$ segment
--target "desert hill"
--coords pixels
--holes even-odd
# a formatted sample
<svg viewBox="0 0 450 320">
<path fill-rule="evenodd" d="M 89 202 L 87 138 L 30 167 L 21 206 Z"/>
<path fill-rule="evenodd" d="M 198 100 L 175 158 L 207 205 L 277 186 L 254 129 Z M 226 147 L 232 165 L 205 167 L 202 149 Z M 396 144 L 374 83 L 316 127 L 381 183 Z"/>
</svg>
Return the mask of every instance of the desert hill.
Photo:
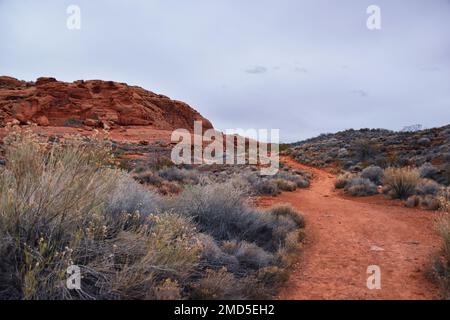
<svg viewBox="0 0 450 320">
<path fill-rule="evenodd" d="M 383 167 L 392 166 L 403 166 L 407 165 L 416 166 L 429 162 L 435 165 L 450 165 L 450 125 L 442 127 L 410 132 L 401 132 L 379 129 L 346 130 L 333 134 L 325 134 L 291 145 L 292 155 L 300 162 L 318 167 L 335 166 L 345 169 L 353 170 L 373 164 Z"/>
</svg>

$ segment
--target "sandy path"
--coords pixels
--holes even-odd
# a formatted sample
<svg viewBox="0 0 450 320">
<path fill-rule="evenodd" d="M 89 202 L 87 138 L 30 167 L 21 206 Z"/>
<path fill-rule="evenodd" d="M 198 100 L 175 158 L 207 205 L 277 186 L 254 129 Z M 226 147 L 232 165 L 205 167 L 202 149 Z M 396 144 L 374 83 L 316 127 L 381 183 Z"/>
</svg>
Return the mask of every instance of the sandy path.
<svg viewBox="0 0 450 320">
<path fill-rule="evenodd" d="M 289 203 L 304 214 L 307 224 L 306 242 L 301 250 L 299 261 L 295 266 L 287 286 L 280 294 L 279 299 L 429 299 L 438 298 L 438 288 L 426 278 L 426 272 L 432 257 L 439 249 L 440 241 L 435 231 L 435 221 L 437 214 L 432 212 L 405 208 L 391 201 L 382 200 L 379 196 L 361 199 L 344 197 L 334 190 L 334 176 L 325 171 L 301 165 L 289 158 L 283 158 L 282 161 L 293 167 L 313 172 L 314 178 L 310 188 L 283 194 L 276 198 L 264 197 L 258 200 L 261 206 L 269 206 L 276 203 Z M 368 276 L 366 268 L 370 265 L 378 265 L 381 270 L 381 290 L 369 290 L 366 285 Z"/>
</svg>

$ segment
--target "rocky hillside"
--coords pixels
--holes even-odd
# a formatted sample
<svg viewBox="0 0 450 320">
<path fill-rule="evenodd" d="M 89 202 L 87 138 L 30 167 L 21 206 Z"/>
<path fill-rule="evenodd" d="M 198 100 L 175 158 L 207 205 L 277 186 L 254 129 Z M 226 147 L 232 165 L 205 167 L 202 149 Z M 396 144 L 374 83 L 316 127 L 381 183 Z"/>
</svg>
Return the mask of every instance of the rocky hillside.
<svg viewBox="0 0 450 320">
<path fill-rule="evenodd" d="M 420 166 L 425 163 L 429 162 L 434 165 L 443 166 L 450 165 L 450 125 L 442 127 L 412 132 L 398 132 L 381 129 L 374 129 L 348 130 L 332 134 L 326 134 L 294 144 L 289 148 L 292 155 L 300 162 L 320 167 L 333 166 L 344 169 L 357 171 L 371 164 L 382 167 L 411 165 L 412 166 Z"/>
<path fill-rule="evenodd" d="M 204 128 L 212 128 L 212 124 L 184 102 L 172 100 L 165 96 L 151 92 L 139 87 L 111 81 L 92 80 L 86 81 L 81 80 L 70 83 L 62 82 L 52 78 L 38 78 L 36 82 L 24 82 L 11 77 L 1 76 L 0 81 L 0 127 L 4 127 L 7 123 L 25 125 L 35 124 L 40 127 L 75 127 L 88 129 L 98 127 L 110 130 L 126 127 L 143 127 L 169 131 L 179 128 L 192 129 L 195 120 L 202 121 Z"/>
</svg>

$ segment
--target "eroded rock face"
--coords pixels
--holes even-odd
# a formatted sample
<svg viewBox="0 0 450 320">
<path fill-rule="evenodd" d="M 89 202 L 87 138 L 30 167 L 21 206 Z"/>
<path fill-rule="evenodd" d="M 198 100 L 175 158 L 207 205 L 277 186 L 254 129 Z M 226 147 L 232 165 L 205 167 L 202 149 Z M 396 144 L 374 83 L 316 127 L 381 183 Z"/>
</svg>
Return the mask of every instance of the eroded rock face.
<svg viewBox="0 0 450 320">
<path fill-rule="evenodd" d="M 0 81 L 0 127 L 8 123 L 19 123 L 24 125 L 34 123 L 40 126 L 83 126 L 107 128 L 112 128 L 124 126 L 145 126 L 163 130 L 173 130 L 179 128 L 193 129 L 194 121 L 202 121 L 204 130 L 212 128 L 212 124 L 195 110 L 183 102 L 172 100 L 168 97 L 151 92 L 139 87 L 111 81 L 92 80 L 86 81 L 81 80 L 70 83 L 60 82 L 53 78 L 39 78 L 34 82 L 21 81 L 11 77 L 1 76 Z"/>
</svg>

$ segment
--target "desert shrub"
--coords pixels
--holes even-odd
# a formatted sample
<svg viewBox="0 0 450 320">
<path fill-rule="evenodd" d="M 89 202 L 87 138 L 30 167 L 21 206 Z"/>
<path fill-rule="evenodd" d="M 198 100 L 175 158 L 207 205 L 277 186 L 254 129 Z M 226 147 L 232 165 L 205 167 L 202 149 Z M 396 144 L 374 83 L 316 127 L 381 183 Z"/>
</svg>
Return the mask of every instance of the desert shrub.
<svg viewBox="0 0 450 320">
<path fill-rule="evenodd" d="M 440 182 L 440 183 L 448 186 L 450 183 L 450 163 L 448 163 L 444 165 L 442 171 L 440 175 L 441 177 L 438 182 Z"/>
<path fill-rule="evenodd" d="M 346 187 L 348 182 L 352 179 L 355 178 L 355 175 L 351 173 L 347 172 L 346 173 L 339 175 L 336 179 L 335 184 L 335 188 L 338 189 L 342 189 Z"/>
<path fill-rule="evenodd" d="M 438 169 L 430 163 L 426 163 L 421 166 L 420 166 L 419 170 L 420 176 L 421 178 L 434 179 L 437 173 L 438 173 Z"/>
<path fill-rule="evenodd" d="M 307 188 L 311 185 L 310 184 L 309 180 L 302 178 L 298 177 L 300 178 L 298 178 L 294 181 L 297 185 L 298 188 Z"/>
<path fill-rule="evenodd" d="M 366 196 L 373 195 L 378 193 L 377 188 L 377 187 L 371 180 L 363 178 L 352 178 L 354 179 L 350 179 L 346 185 L 345 189 L 350 195 L 355 196 Z"/>
<path fill-rule="evenodd" d="M 156 216 L 149 216 L 146 224 L 140 224 L 130 228 L 127 223 L 128 228 L 118 234 L 113 245 L 112 261 L 105 261 L 103 256 L 99 262 L 93 261 L 92 265 L 98 268 L 108 266 L 113 275 L 103 286 L 107 288 L 106 297 L 110 298 L 111 291 L 120 298 L 133 299 L 155 299 L 161 295 L 161 290 L 166 285 L 168 280 L 186 285 L 188 278 L 198 263 L 200 249 L 196 232 L 194 226 L 184 217 L 173 214 L 163 214 Z"/>
<path fill-rule="evenodd" d="M 413 208 L 418 206 L 419 205 L 421 200 L 420 196 L 415 195 L 408 197 L 408 198 L 405 203 L 405 206 L 409 208 Z"/>
<path fill-rule="evenodd" d="M 0 170 L 0 265 L 0 299 L 115 299 L 119 298 L 134 299 L 156 298 L 170 287 L 173 296 L 176 292 L 175 285 L 168 285 L 168 278 L 182 285 L 197 264 L 199 253 L 197 234 L 194 227 L 186 217 L 168 213 L 143 218 L 137 211 L 148 206 L 154 208 L 152 195 L 147 198 L 138 184 L 123 173 L 110 168 L 110 152 L 100 141 L 96 144 L 78 139 L 73 140 L 67 139 L 64 145 L 48 146 L 39 142 L 32 134 L 12 134 L 5 139 L 7 160 L 6 167 Z M 60 283 L 65 283 L 67 267 L 73 264 L 79 266 L 83 275 L 82 290 L 69 290 Z M 117 199 L 122 192 L 130 195 L 130 203 L 126 203 L 126 198 Z M 127 209 L 135 212 L 124 213 Z"/>
<path fill-rule="evenodd" d="M 247 200 L 249 194 L 247 182 L 242 179 L 230 179 L 225 183 L 210 184 L 206 181 L 199 181 L 199 185 L 188 187 L 177 197 L 164 199 L 137 182 L 128 174 L 114 168 L 108 143 L 66 138 L 63 145 L 40 143 L 34 135 L 10 135 L 6 140 L 6 164 L 0 171 L 0 299 L 163 299 L 210 298 L 236 299 L 247 298 L 269 298 L 280 279 L 285 279 L 287 267 L 292 263 L 292 251 L 297 248 L 302 237 L 303 218 L 294 210 L 287 207 L 261 211 L 251 207 Z M 78 265 L 82 273 L 82 290 L 69 290 L 63 285 L 67 277 L 66 270 L 69 265 Z"/>
<path fill-rule="evenodd" d="M 177 182 L 163 181 L 163 182 L 159 187 L 155 188 L 155 191 L 162 195 L 174 195 L 179 194 L 182 190 L 182 186 L 180 186 Z"/>
<path fill-rule="evenodd" d="M 441 288 L 446 299 L 450 298 L 450 219 L 447 215 L 441 218 L 441 219 L 438 225 L 439 229 L 439 233 L 442 239 L 441 254 L 435 261 L 433 269 L 433 273 Z"/>
<path fill-rule="evenodd" d="M 420 176 L 418 170 L 407 167 L 402 168 L 387 168 L 385 171 L 383 181 L 385 186 L 389 187 L 391 197 L 396 198 L 402 199 L 406 199 L 414 193 L 415 189 L 419 182 Z"/>
<path fill-rule="evenodd" d="M 381 182 L 384 174 L 384 170 L 380 167 L 372 165 L 364 169 L 361 173 L 361 178 L 368 179 L 374 183 L 374 184 L 379 185 Z"/>
<path fill-rule="evenodd" d="M 287 172 L 281 172 L 273 177 L 277 180 L 281 179 L 282 180 L 293 182 L 298 188 L 305 188 L 309 187 L 310 183 L 309 182 L 309 176 L 304 172 L 299 171 L 295 172 L 291 172 L 286 168 Z M 288 191 L 290 190 L 286 190 L 284 191 Z"/>
<path fill-rule="evenodd" d="M 105 209 L 110 214 L 117 214 L 125 212 L 128 213 L 134 213 L 139 212 L 145 215 L 155 213 L 161 200 L 158 196 L 141 185 L 130 176 L 127 174 L 119 174 L 116 183 L 116 187 L 110 192 L 106 201 Z"/>
<path fill-rule="evenodd" d="M 291 191 L 295 191 L 297 188 L 297 184 L 294 182 L 288 180 L 280 179 L 275 179 L 274 181 L 276 184 L 279 190 L 293 192 Z"/>
<path fill-rule="evenodd" d="M 439 184 L 432 180 L 426 179 L 422 179 L 417 185 L 415 189 L 416 194 L 421 195 L 435 195 L 440 191 L 441 187 Z"/>
<path fill-rule="evenodd" d="M 254 188 L 256 194 L 261 195 L 268 195 L 275 196 L 280 194 L 280 191 L 276 183 L 272 180 L 264 179 L 259 179 L 261 180 L 257 180 L 253 185 L 253 189 Z"/>
<path fill-rule="evenodd" d="M 244 241 L 239 241 L 234 240 L 230 241 L 225 241 L 222 246 L 224 252 L 230 255 L 235 257 L 238 261 L 244 268 L 257 269 L 271 265 L 274 261 L 274 257 L 271 253 L 267 252 L 263 249 L 255 244 Z"/>
<path fill-rule="evenodd" d="M 147 171 L 154 172 L 167 168 L 172 167 L 175 165 L 170 158 L 170 157 L 164 155 L 158 154 L 157 154 L 149 159 L 148 159 L 144 162 L 140 162 L 136 164 L 134 164 L 132 168 L 134 173 L 142 173 Z"/>
<path fill-rule="evenodd" d="M 224 268 L 217 270 L 208 269 L 200 280 L 192 286 L 192 292 L 191 297 L 195 300 L 219 300 L 242 299 L 246 298 L 242 294 L 242 280 L 235 279 L 235 276 Z"/>
<path fill-rule="evenodd" d="M 201 267 L 203 268 L 212 269 L 216 270 L 221 268 L 225 268 L 230 272 L 239 274 L 241 272 L 238 259 L 235 256 L 225 253 L 214 238 L 206 234 L 200 234 L 200 242 L 202 247 L 201 254 Z"/>
<path fill-rule="evenodd" d="M 283 241 L 286 234 L 282 234 L 277 236 L 276 231 L 280 228 L 286 227 L 286 230 L 291 231 L 295 224 L 290 224 L 264 212 L 257 211 L 256 209 L 250 207 L 247 201 L 248 190 L 239 188 L 230 181 L 227 182 L 208 185 L 193 186 L 184 190 L 181 195 L 171 200 L 168 204 L 169 208 L 193 218 L 197 224 L 200 231 L 209 234 L 218 240 L 238 240 L 252 242 L 267 250 L 271 251 L 276 250 Z"/>
<path fill-rule="evenodd" d="M 289 204 L 279 204 L 269 209 L 270 214 L 278 218 L 283 217 L 287 217 L 291 219 L 296 223 L 299 228 L 304 228 L 305 226 L 305 221 L 303 215 L 302 215 L 298 212 Z"/>
<path fill-rule="evenodd" d="M 376 147 L 373 143 L 368 140 L 364 139 L 360 139 L 354 142 L 353 148 L 356 158 L 360 161 L 368 160 L 369 159 L 375 155 L 377 151 Z"/>
<path fill-rule="evenodd" d="M 421 197 L 420 201 L 420 205 L 427 210 L 437 210 L 440 208 L 440 204 L 438 199 L 434 196 L 428 195 Z"/>
<path fill-rule="evenodd" d="M 160 176 L 156 174 L 152 171 L 142 171 L 144 172 L 135 173 L 133 176 L 137 181 L 143 184 L 152 185 L 157 187 L 161 186 L 162 182 L 164 181 Z"/>
<path fill-rule="evenodd" d="M 449 187 L 442 189 L 438 195 L 439 206 L 441 210 L 445 212 L 450 213 L 450 187 Z"/>
<path fill-rule="evenodd" d="M 158 170 L 158 175 L 164 179 L 168 180 L 169 181 L 175 181 L 190 184 L 197 184 L 199 180 L 198 174 L 199 176 L 199 174 L 196 170 L 192 170 L 180 169 L 174 166 L 172 167 L 165 168 L 159 171 Z"/>
<path fill-rule="evenodd" d="M 417 143 L 420 145 L 425 146 L 429 146 L 431 144 L 431 140 L 430 139 L 426 137 L 423 137 L 419 139 L 418 138 Z"/>
</svg>

